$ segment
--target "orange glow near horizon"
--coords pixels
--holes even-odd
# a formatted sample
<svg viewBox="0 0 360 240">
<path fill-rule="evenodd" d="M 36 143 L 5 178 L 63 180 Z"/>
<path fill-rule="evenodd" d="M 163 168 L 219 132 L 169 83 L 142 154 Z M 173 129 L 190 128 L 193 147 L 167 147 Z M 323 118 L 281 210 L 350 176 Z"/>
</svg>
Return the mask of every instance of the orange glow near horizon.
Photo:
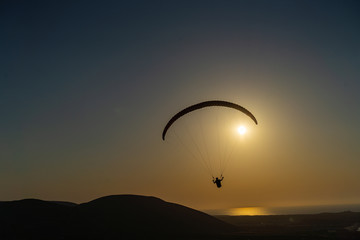
<svg viewBox="0 0 360 240">
<path fill-rule="evenodd" d="M 245 207 L 241 208 L 233 208 L 229 209 L 227 215 L 235 216 L 244 215 L 252 216 L 257 215 L 268 215 L 269 213 L 265 208 L 257 207 Z"/>
</svg>

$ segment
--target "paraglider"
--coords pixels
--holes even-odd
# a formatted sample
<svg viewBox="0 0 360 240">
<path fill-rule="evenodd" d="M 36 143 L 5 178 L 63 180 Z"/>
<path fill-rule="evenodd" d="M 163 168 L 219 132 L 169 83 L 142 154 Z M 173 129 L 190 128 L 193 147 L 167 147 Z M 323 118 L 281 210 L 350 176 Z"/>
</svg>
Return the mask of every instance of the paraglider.
<svg viewBox="0 0 360 240">
<path fill-rule="evenodd" d="M 221 188 L 222 184 L 221 186 L 221 182 L 224 178 L 222 175 L 220 180 L 217 176 L 215 180 L 213 176 L 213 183 L 216 184 L 217 187 L 220 188 Z"/>
<path fill-rule="evenodd" d="M 219 188 L 222 186 L 221 182 L 224 178 L 223 173 L 227 164 L 229 161 L 225 155 L 231 155 L 232 151 L 225 149 L 230 152 L 221 157 L 214 157 L 215 154 L 207 153 L 207 149 L 213 150 L 222 148 L 226 148 L 225 144 L 229 141 L 221 141 L 218 136 L 222 131 L 224 124 L 217 124 L 221 126 L 218 126 L 217 134 L 213 133 L 215 128 L 212 124 L 210 130 L 206 131 L 203 130 L 204 125 L 208 124 L 209 117 L 206 116 L 205 123 L 196 119 L 196 123 L 200 125 L 196 129 L 201 129 L 201 134 L 196 134 L 186 128 L 189 133 L 189 137 L 185 140 L 179 140 L 180 143 L 184 145 L 189 144 L 184 148 L 189 149 L 189 145 L 194 145 L 194 150 L 190 151 L 193 157 L 199 159 L 211 175 L 213 180 L 212 182 Z M 162 132 L 162 138 L 164 142 L 169 131 L 175 124 L 178 121 L 189 114 L 205 108 L 209 108 L 213 111 L 212 107 L 219 109 L 218 107 L 229 109 L 237 114 L 239 112 L 250 118 L 256 125 L 258 124 L 257 120 L 251 112 L 245 108 L 235 103 L 219 100 L 212 100 L 198 103 L 185 108 L 177 113 L 172 117 L 170 119 L 165 126 Z M 195 139 L 196 135 L 201 135 L 204 133 L 210 132 L 214 135 L 203 137 L 199 140 Z M 202 142 L 211 141 L 217 141 L 217 146 L 207 144 Z M 215 178 L 214 175 L 221 176 Z M 193 153 L 198 151 L 198 154 Z"/>
</svg>

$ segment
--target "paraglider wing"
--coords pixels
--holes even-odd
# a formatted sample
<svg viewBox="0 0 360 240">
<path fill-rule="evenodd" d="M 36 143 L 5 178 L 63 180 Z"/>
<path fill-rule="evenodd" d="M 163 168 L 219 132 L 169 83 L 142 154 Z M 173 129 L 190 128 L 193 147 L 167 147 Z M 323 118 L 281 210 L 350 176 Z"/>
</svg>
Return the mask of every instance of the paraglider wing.
<svg viewBox="0 0 360 240">
<path fill-rule="evenodd" d="M 166 125 L 163 131 L 162 135 L 162 139 L 165 140 L 165 137 L 168 130 L 175 121 L 188 113 L 202 108 L 214 106 L 218 106 L 232 108 L 242 112 L 248 116 L 257 124 L 257 121 L 254 115 L 249 111 L 243 107 L 237 104 L 225 101 L 218 100 L 214 100 L 212 101 L 207 101 L 196 104 L 188 107 L 182 110 L 173 116 Z"/>
</svg>

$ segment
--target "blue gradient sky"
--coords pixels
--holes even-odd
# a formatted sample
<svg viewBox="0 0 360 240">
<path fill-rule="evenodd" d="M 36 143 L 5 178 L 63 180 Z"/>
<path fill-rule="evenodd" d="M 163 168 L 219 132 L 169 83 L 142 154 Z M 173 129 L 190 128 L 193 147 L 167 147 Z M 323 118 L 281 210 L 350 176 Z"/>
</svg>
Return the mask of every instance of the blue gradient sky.
<svg viewBox="0 0 360 240">
<path fill-rule="evenodd" d="M 0 201 L 32 197 L 53 200 L 81 202 L 105 195 L 127 193 L 151 195 L 200 209 L 252 206 L 268 206 L 359 203 L 360 199 L 360 146 L 360 69 L 360 4 L 356 1 L 285 1 L 5 1 L 0 4 L 0 105 L 1 109 L 0 128 Z M 229 171 L 224 186 L 220 191 L 216 189 L 198 164 L 174 154 L 161 139 L 162 128 L 174 113 L 191 104 L 210 99 L 221 99 L 236 102 L 251 110 L 259 121 L 259 125 L 249 135 L 242 157 L 243 161 L 236 162 Z"/>
</svg>

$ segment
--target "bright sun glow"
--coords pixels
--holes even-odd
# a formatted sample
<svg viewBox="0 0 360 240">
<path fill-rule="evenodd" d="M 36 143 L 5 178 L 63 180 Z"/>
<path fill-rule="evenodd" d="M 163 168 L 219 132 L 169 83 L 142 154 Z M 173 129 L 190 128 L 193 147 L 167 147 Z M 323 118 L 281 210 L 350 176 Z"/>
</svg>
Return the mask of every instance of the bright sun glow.
<svg viewBox="0 0 360 240">
<path fill-rule="evenodd" d="M 246 127 L 242 126 L 240 126 L 237 128 L 237 132 L 241 135 L 244 135 L 245 134 L 247 130 Z"/>
</svg>

